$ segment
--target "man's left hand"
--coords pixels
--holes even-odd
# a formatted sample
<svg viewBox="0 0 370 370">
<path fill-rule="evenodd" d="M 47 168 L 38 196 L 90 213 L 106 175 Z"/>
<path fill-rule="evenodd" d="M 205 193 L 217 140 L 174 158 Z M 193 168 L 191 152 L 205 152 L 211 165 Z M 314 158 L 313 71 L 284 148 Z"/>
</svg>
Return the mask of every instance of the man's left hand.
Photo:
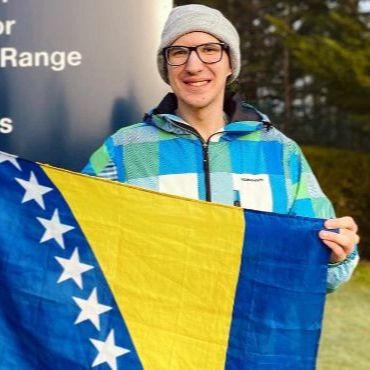
<svg viewBox="0 0 370 370">
<path fill-rule="evenodd" d="M 347 216 L 340 218 L 326 220 L 324 224 L 326 229 L 339 229 L 339 233 L 332 232 L 325 230 L 320 231 L 319 236 L 322 240 L 332 251 L 330 259 L 330 263 L 336 263 L 345 260 L 348 255 L 353 251 L 355 245 L 359 243 L 360 239 L 359 235 L 357 234 L 358 230 L 358 227 L 352 217 Z"/>
</svg>

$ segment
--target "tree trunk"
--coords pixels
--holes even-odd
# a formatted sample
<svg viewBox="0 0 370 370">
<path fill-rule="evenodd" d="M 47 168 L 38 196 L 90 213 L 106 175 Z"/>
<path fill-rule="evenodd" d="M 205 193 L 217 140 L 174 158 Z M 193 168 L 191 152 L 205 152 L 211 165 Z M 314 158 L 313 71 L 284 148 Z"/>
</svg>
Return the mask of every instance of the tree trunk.
<svg viewBox="0 0 370 370">
<path fill-rule="evenodd" d="M 283 77 L 284 99 L 284 104 L 285 108 L 283 130 L 287 133 L 291 125 L 292 111 L 292 99 L 291 82 L 291 78 L 290 74 L 291 70 L 291 55 L 289 49 L 284 45 L 283 62 Z M 289 30 L 291 30 L 291 6 L 290 2 L 288 2 L 286 10 L 285 22 Z"/>
<path fill-rule="evenodd" d="M 284 47 L 283 63 L 284 79 L 284 101 L 285 105 L 284 122 L 283 128 L 285 132 L 287 132 L 291 125 L 292 105 L 291 86 L 290 79 L 290 53 L 287 47 Z"/>
</svg>

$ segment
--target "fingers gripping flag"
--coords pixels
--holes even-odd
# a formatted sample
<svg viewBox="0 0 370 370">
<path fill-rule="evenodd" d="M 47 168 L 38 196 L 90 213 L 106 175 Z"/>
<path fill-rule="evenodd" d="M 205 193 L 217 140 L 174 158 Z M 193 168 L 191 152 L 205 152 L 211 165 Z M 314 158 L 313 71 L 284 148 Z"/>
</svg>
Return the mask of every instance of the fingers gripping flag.
<svg viewBox="0 0 370 370">
<path fill-rule="evenodd" d="M 0 152 L 0 369 L 147 369 L 154 370 L 191 369 L 202 370 L 233 369 L 270 370 L 289 369 L 315 369 L 325 298 L 328 253 L 316 235 L 323 225 L 322 220 L 272 214 L 213 204 L 162 194 L 29 162 Z"/>
</svg>

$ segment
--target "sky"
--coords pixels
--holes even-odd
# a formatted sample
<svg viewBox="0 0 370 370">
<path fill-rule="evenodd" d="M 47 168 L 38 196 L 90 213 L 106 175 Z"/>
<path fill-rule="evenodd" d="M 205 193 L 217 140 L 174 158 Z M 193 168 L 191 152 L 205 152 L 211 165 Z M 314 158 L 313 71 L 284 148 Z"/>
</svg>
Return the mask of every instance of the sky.
<svg viewBox="0 0 370 370">
<path fill-rule="evenodd" d="M 370 1 L 368 0 L 364 0 L 360 2 L 360 10 L 366 12 L 370 11 Z"/>
</svg>

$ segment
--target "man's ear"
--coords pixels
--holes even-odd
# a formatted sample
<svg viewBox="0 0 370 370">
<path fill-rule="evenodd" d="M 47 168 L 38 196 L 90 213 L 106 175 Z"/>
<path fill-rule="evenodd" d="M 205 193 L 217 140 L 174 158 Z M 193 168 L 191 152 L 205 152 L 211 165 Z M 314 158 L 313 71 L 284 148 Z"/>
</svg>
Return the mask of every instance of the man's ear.
<svg viewBox="0 0 370 370">
<path fill-rule="evenodd" d="M 233 74 L 233 70 L 230 62 L 229 66 L 230 64 L 229 70 L 229 74 L 228 72 L 227 77 L 229 77 Z"/>
<path fill-rule="evenodd" d="M 230 73 L 227 75 L 229 76 L 233 74 L 233 69 L 230 56 L 229 55 L 228 61 L 229 59 L 229 65 Z"/>
</svg>

